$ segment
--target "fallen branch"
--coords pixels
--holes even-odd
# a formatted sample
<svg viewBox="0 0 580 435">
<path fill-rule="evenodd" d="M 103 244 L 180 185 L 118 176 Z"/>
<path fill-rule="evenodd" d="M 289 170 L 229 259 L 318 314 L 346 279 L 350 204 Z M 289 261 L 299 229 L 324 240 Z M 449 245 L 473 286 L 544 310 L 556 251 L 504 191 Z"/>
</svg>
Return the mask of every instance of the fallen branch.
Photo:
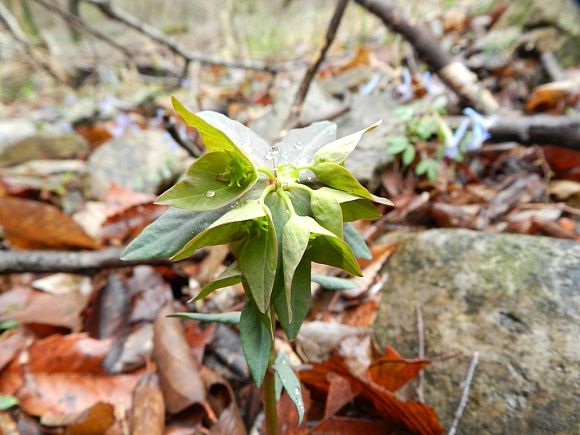
<svg viewBox="0 0 580 435">
<path fill-rule="evenodd" d="M 459 96 L 463 104 L 474 108 L 478 111 L 485 114 L 496 113 L 499 109 L 499 105 L 492 95 L 478 80 L 476 75 L 467 69 L 465 65 L 458 61 L 450 54 L 442 50 L 437 41 L 427 27 L 405 13 L 387 0 L 354 0 L 359 4 L 378 16 L 384 23 L 388 27 L 400 34 L 411 43 L 417 52 L 434 70 L 448 87 Z"/>
<path fill-rule="evenodd" d="M 449 430 L 448 435 L 455 435 L 458 426 L 464 411 L 467 404 L 470 388 L 478 361 L 479 352 L 474 352 L 473 357 L 470 364 L 466 378 L 463 384 L 464 385 L 462 394 L 460 402 L 458 407 L 455 413 L 454 418 Z"/>
<path fill-rule="evenodd" d="M 64 9 L 56 3 L 51 0 L 33 0 L 47 9 L 59 15 L 76 29 L 86 32 L 97 38 L 102 40 L 112 47 L 122 52 L 127 56 L 131 56 L 132 55 L 131 51 L 116 42 L 100 31 L 86 24 L 83 20 Z"/>
<path fill-rule="evenodd" d="M 197 53 L 192 52 L 184 48 L 177 44 L 156 28 L 148 24 L 143 22 L 134 16 L 119 8 L 111 4 L 106 0 L 81 0 L 96 7 L 105 15 L 130 27 L 169 49 L 170 51 L 184 59 L 187 66 L 191 62 L 197 62 L 202 64 L 220 66 L 230 68 L 238 68 L 242 69 L 263 71 L 272 73 L 291 68 L 286 66 L 269 66 L 265 63 L 259 62 L 229 61 L 217 59 Z"/>
<path fill-rule="evenodd" d="M 335 37 L 339 25 L 349 0 L 339 0 L 328 27 L 324 43 L 308 68 L 294 99 L 286 125 L 286 131 L 296 127 L 298 123 L 303 104 L 308 90 L 316 72 L 324 59 L 327 52 Z M 284 136 L 285 132 L 280 135 Z"/>
<path fill-rule="evenodd" d="M 0 251 L 0 275 L 12 273 L 54 273 L 59 272 L 85 274 L 93 274 L 104 268 L 110 268 L 132 266 L 141 264 L 158 265 L 172 265 L 171 261 L 164 259 L 158 259 L 126 261 L 120 259 L 123 248 L 109 248 L 104 250 L 94 251 L 80 251 L 76 252 L 66 251 Z"/>
</svg>

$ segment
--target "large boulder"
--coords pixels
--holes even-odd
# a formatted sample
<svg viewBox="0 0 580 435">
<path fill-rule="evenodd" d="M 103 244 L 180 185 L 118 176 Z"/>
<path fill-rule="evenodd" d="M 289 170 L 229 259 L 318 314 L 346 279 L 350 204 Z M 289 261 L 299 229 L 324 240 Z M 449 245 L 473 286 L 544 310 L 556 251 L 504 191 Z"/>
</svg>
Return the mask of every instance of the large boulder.
<svg viewBox="0 0 580 435">
<path fill-rule="evenodd" d="M 459 434 L 576 434 L 580 424 L 580 264 L 580 242 L 533 236 L 491 234 L 462 230 L 431 230 L 416 234 L 389 234 L 383 242 L 399 243 L 386 265 L 387 278 L 374 330 L 378 342 L 381 346 L 390 345 L 407 357 L 417 357 L 417 325 L 414 302 L 421 304 L 425 328 L 426 353 L 428 357 L 462 351 L 464 356 L 431 364 L 425 371 L 425 401 L 435 408 L 443 424 L 449 426 L 458 403 L 463 382 L 473 352 L 479 352 L 479 364 L 476 369 L 468 404 L 459 428 Z"/>
</svg>

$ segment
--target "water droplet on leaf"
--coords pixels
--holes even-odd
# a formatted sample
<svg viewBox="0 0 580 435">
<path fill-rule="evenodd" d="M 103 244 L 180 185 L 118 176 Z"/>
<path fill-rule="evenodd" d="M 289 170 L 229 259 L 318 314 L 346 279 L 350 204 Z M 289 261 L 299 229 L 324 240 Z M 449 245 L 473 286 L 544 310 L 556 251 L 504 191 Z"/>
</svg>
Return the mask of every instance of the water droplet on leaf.
<svg viewBox="0 0 580 435">
<path fill-rule="evenodd" d="M 208 198 L 213 198 L 215 196 L 216 192 L 213 190 L 209 190 L 205 193 L 205 197 Z"/>
</svg>

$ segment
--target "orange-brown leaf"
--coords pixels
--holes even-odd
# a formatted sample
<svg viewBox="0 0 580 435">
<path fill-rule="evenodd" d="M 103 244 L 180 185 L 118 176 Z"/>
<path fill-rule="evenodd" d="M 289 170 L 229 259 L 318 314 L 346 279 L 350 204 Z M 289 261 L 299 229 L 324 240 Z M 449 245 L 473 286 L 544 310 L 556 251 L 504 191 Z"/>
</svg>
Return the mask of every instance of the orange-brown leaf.
<svg viewBox="0 0 580 435">
<path fill-rule="evenodd" d="M 161 435 L 164 433 L 165 419 L 165 406 L 163 396 L 159 386 L 157 376 L 146 374 L 137 386 L 133 396 L 133 407 L 130 422 L 130 433 L 136 435 Z"/>
<path fill-rule="evenodd" d="M 0 224 L 4 229 L 5 237 L 14 248 L 25 249 L 73 249 L 77 248 L 98 249 L 99 245 L 94 239 L 87 235 L 81 227 L 69 216 L 54 206 L 43 202 L 11 197 L 0 198 Z"/>
<path fill-rule="evenodd" d="M 398 354 L 393 348 L 387 347 L 385 355 L 377 358 L 372 362 L 368 370 L 369 376 L 372 382 L 392 392 L 396 391 L 408 382 L 416 377 L 430 362 L 419 359 L 405 359 Z"/>
</svg>

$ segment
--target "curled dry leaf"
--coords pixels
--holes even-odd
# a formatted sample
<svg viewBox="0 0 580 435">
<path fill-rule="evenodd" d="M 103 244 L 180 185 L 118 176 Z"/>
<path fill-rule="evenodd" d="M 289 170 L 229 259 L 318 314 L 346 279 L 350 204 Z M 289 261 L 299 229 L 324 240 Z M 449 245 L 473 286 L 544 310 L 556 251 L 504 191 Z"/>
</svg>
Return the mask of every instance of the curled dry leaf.
<svg viewBox="0 0 580 435">
<path fill-rule="evenodd" d="M 4 229 L 5 237 L 13 247 L 21 249 L 77 249 L 81 248 L 92 249 L 97 249 L 101 246 L 92 238 L 88 236 L 80 226 L 69 216 L 54 206 L 46 203 L 19 198 L 5 197 L 0 200 L 0 224 Z"/>
<path fill-rule="evenodd" d="M 370 379 L 373 383 L 393 392 L 399 389 L 405 384 L 416 377 L 430 362 L 419 359 L 405 359 L 400 355 L 391 347 L 387 347 L 386 354 L 373 360 L 368 370 L 368 374 Z"/>
<path fill-rule="evenodd" d="M 157 376 L 150 374 L 145 374 L 135 389 L 133 397 L 133 406 L 130 421 L 130 433 L 134 435 L 161 435 L 164 433 L 165 421 L 165 405 L 162 392 L 159 386 Z"/>
<path fill-rule="evenodd" d="M 234 393 L 229 383 L 216 373 L 203 365 L 201 371 L 201 375 L 205 383 L 206 390 L 208 391 L 208 402 L 217 418 L 217 422 L 210 428 L 211 435 L 246 435 L 245 425 L 236 402 Z"/>
<path fill-rule="evenodd" d="M 200 369 L 199 365 L 193 356 L 184 335 L 183 327 L 178 319 L 167 318 L 168 314 L 174 314 L 170 305 L 166 305 L 159 313 L 154 323 L 153 339 L 154 343 L 153 357 L 158 369 L 159 381 L 166 405 L 167 411 L 172 414 L 178 413 L 193 405 L 199 405 L 204 406 L 206 402 L 206 393 L 203 379 L 200 374 Z"/>
</svg>

